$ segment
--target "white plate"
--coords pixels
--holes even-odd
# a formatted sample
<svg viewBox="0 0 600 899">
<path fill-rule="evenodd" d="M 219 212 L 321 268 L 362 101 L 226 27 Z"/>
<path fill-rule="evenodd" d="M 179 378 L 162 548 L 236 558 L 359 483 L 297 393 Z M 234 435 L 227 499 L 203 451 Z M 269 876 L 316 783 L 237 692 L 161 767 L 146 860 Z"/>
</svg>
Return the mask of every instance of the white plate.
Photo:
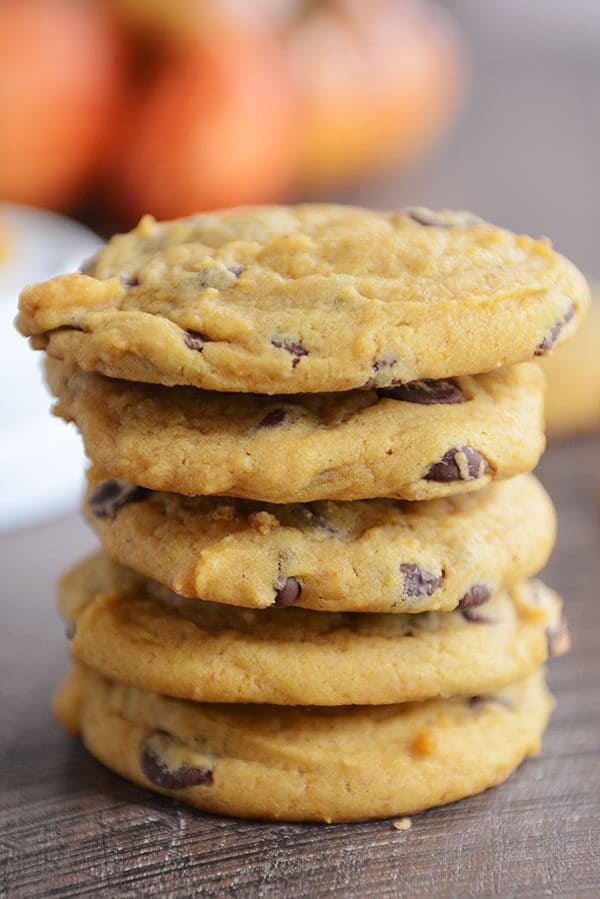
<svg viewBox="0 0 600 899">
<path fill-rule="evenodd" d="M 102 242 L 92 231 L 65 217 L 37 209 L 0 203 L 0 241 L 8 243 L 8 254 L 0 256 L 0 533 L 37 522 L 76 508 L 81 488 L 85 463 L 81 443 L 73 428 L 49 414 L 51 400 L 43 383 L 41 370 L 42 354 L 33 352 L 14 327 L 18 295 L 23 286 L 66 272 L 77 270 L 83 260 L 94 254 Z"/>
</svg>

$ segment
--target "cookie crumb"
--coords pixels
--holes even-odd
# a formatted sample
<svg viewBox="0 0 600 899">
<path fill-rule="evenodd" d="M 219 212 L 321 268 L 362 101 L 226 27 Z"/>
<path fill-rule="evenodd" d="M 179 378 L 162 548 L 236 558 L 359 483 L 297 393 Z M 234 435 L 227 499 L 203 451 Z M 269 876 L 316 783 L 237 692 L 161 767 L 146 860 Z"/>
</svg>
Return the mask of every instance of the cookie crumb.
<svg viewBox="0 0 600 899">
<path fill-rule="evenodd" d="M 412 826 L 412 821 L 409 817 L 404 817 L 399 819 L 392 822 L 392 827 L 396 830 L 405 831 L 409 830 Z"/>
<path fill-rule="evenodd" d="M 279 527 L 279 522 L 275 516 L 263 510 L 262 511 L 251 513 L 249 516 L 249 521 L 252 527 L 257 530 L 260 534 L 265 535 L 269 534 L 270 532 Z"/>
</svg>

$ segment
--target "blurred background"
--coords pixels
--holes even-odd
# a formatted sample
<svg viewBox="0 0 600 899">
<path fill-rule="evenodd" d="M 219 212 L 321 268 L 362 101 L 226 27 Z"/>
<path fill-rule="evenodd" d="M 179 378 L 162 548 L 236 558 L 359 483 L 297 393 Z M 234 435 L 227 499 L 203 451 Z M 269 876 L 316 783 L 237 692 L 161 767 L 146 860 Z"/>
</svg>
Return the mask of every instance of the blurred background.
<svg viewBox="0 0 600 899">
<path fill-rule="evenodd" d="M 146 211 L 164 219 L 221 206 L 328 195 L 388 163 L 404 168 L 419 161 L 452 121 L 464 90 L 465 54 L 457 29 L 441 7 L 406 0 L 184 0 L 7 0 L 0 7 L 0 198 L 69 212 L 105 230 L 130 226 Z"/>
<path fill-rule="evenodd" d="M 0 4 L 0 358 L 2 362 L 0 468 L 4 501 L 0 530 L 74 505 L 73 472 L 82 470 L 76 436 L 48 416 L 36 358 L 11 328 L 19 286 L 75 267 L 115 230 L 128 230 L 147 211 L 162 219 L 227 205 L 300 200 L 338 200 L 389 209 L 409 204 L 471 209 L 490 221 L 537 236 L 545 233 L 590 276 L 600 276 L 596 237 L 600 220 L 596 139 L 600 134 L 600 4 L 595 0 L 531 0 L 510 4 L 495 0 L 224 0 L 3 0 Z M 47 468 L 42 472 L 28 454 L 47 447 Z"/>
</svg>

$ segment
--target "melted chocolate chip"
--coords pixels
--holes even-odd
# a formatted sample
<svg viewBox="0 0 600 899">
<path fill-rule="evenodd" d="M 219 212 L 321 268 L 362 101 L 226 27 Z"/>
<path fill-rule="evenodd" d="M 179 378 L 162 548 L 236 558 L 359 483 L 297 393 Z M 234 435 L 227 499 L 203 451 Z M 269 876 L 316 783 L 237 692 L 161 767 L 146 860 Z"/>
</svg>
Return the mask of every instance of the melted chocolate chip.
<svg viewBox="0 0 600 899">
<path fill-rule="evenodd" d="M 205 343 L 209 341 L 208 337 L 202 333 L 191 330 L 184 331 L 183 340 L 186 346 L 191 350 L 202 352 L 204 348 Z"/>
<path fill-rule="evenodd" d="M 547 353 L 553 346 L 564 327 L 574 316 L 574 310 L 571 305 L 564 316 L 560 319 L 551 327 L 542 340 L 537 346 L 534 355 L 541 356 Z"/>
<path fill-rule="evenodd" d="M 439 462 L 433 464 L 424 476 L 425 480 L 437 482 L 449 482 L 461 480 L 467 481 L 479 478 L 489 470 L 489 464 L 483 455 L 470 446 L 452 447 L 447 451 Z"/>
<path fill-rule="evenodd" d="M 275 591 L 275 596 L 274 605 L 281 607 L 285 607 L 290 606 L 295 603 L 300 596 L 302 591 L 300 582 L 294 577 L 288 577 L 280 576 L 275 583 L 274 587 Z"/>
<path fill-rule="evenodd" d="M 475 623 L 492 624 L 494 623 L 494 619 L 493 619 L 488 616 L 483 615 L 476 610 L 467 608 L 461 611 L 462 616 L 469 622 Z"/>
<path fill-rule="evenodd" d="M 114 518 L 117 512 L 125 505 L 142 501 L 152 492 L 146 488 L 134 485 L 116 478 L 101 482 L 91 495 L 88 501 L 89 508 L 94 516 L 100 518 Z"/>
<path fill-rule="evenodd" d="M 292 367 L 295 368 L 299 363 L 302 356 L 307 356 L 308 352 L 301 344 L 285 340 L 272 340 L 271 342 L 274 347 L 284 349 L 294 357 L 293 360 Z"/>
<path fill-rule="evenodd" d="M 119 279 L 123 287 L 127 288 L 131 288 L 139 286 L 140 282 L 139 278 L 132 276 L 120 275 Z"/>
<path fill-rule="evenodd" d="M 265 416 L 258 425 L 259 428 L 272 428 L 280 425 L 286 421 L 290 416 L 289 410 L 282 408 L 275 408 L 265 415 Z"/>
<path fill-rule="evenodd" d="M 475 584 L 464 595 L 459 602 L 457 608 L 462 611 L 468 610 L 479 606 L 488 601 L 492 596 L 493 592 L 491 588 L 484 584 Z"/>
<path fill-rule="evenodd" d="M 549 657 L 560 656 L 567 652 L 570 647 L 570 634 L 566 622 L 562 620 L 556 624 L 551 625 L 546 628 L 546 635 L 548 654 Z"/>
<path fill-rule="evenodd" d="M 415 564 L 409 563 L 404 563 L 400 565 L 400 570 L 403 576 L 404 592 L 405 596 L 430 596 L 442 585 L 443 579 L 443 574 L 437 574 L 430 572 Z"/>
<path fill-rule="evenodd" d="M 378 388 L 376 392 L 380 398 L 389 398 L 411 403 L 427 405 L 440 404 L 452 404 L 465 402 L 466 398 L 460 386 L 454 380 L 443 380 L 423 379 L 404 384 L 385 388 Z"/>
<path fill-rule="evenodd" d="M 163 760 L 151 742 L 154 737 L 150 737 L 143 746 L 140 758 L 140 765 L 143 772 L 148 779 L 157 786 L 167 789 L 177 790 L 192 786 L 203 785 L 213 785 L 213 772 L 207 768 L 199 768 L 192 766 L 180 766 L 176 768 L 169 768 Z M 155 734 L 163 738 L 168 735 L 160 734 Z"/>
</svg>

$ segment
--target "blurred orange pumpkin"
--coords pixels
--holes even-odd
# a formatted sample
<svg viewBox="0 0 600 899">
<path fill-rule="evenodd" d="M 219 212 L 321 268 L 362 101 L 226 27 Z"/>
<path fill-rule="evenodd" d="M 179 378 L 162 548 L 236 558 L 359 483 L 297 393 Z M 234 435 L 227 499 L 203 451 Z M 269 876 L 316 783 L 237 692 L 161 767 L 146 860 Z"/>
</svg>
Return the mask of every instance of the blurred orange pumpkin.
<svg viewBox="0 0 600 899">
<path fill-rule="evenodd" d="M 0 198 L 61 209 L 84 206 L 102 174 L 104 191 L 93 215 L 118 212 L 126 224 L 147 210 L 162 218 L 212 207 L 279 200 L 327 191 L 393 160 L 403 165 L 421 156 L 446 127 L 461 94 L 464 54 L 453 27 L 441 10 L 423 0 L 213 0 L 0 0 Z"/>
<path fill-rule="evenodd" d="M 79 199 L 79 193 L 103 162 L 114 128 L 112 119 L 117 105 L 122 71 L 119 38 L 100 6 L 88 0 L 5 0 L 0 5 L 0 199 L 61 209 Z"/>
<path fill-rule="evenodd" d="M 307 0 L 105 0 L 127 28 L 137 34 L 155 39 L 187 41 L 191 37 L 215 36 L 215 31 L 236 29 L 242 32 L 271 32 L 292 19 L 298 9 Z"/>
<path fill-rule="evenodd" d="M 304 180 L 311 189 L 330 188 L 393 159 L 398 163 L 406 163 L 419 156 L 444 130 L 456 108 L 462 87 L 464 54 L 456 32 L 447 16 L 430 4 L 404 0 L 328 0 L 317 4 L 285 35 L 285 44 L 300 104 Z"/>
<path fill-rule="evenodd" d="M 178 53 L 150 83 L 136 108 L 132 110 L 122 158 L 115 160 L 117 190 L 133 219 L 145 211 L 162 218 L 182 215 L 211 207 L 273 201 L 285 194 L 297 175 L 296 130 L 286 68 L 275 43 L 258 35 L 222 34 L 215 43 L 194 43 L 180 48 Z"/>
<path fill-rule="evenodd" d="M 275 200 L 302 193 L 316 193 L 343 184 L 392 160 L 403 165 L 421 156 L 448 125 L 462 89 L 464 52 L 452 24 L 440 10 L 421 0 L 326 0 L 299 3 L 288 0 L 260 0 L 256 5 L 234 0 L 110 0 L 141 41 L 152 40 L 152 57 L 159 70 L 141 90 L 148 93 L 130 114 L 132 128 L 125 142 L 124 161 L 116 160 L 118 193 L 126 200 L 131 219 L 147 210 L 163 218 L 210 207 Z"/>
</svg>

